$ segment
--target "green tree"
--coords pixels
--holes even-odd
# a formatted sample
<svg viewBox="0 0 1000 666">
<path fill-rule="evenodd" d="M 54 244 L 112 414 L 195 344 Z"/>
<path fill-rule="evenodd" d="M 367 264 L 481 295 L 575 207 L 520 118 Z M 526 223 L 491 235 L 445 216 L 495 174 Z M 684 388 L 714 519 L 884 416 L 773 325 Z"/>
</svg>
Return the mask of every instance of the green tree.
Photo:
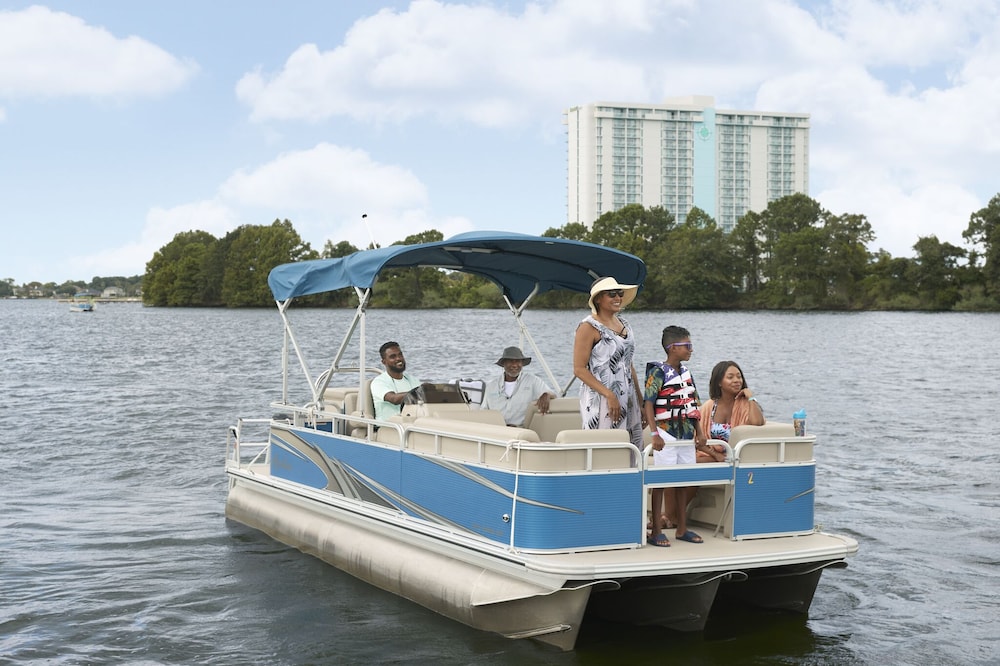
<svg viewBox="0 0 1000 666">
<path fill-rule="evenodd" d="M 881 250 L 868 265 L 867 273 L 862 282 L 865 305 L 879 309 L 915 309 L 919 303 L 916 294 L 914 274 L 915 268 L 913 260 L 905 257 L 893 258 L 888 252 Z"/>
<path fill-rule="evenodd" d="M 850 214 L 836 216 L 824 210 L 817 202 L 802 194 L 795 194 L 773 201 L 759 217 L 760 228 L 756 227 L 757 220 L 748 217 L 736 240 L 743 251 L 740 257 L 744 270 L 753 263 L 746 253 L 756 239 L 763 239 L 761 246 L 762 285 L 758 302 L 766 307 L 807 309 L 855 307 L 864 296 L 863 286 L 870 260 L 866 245 L 875 237 L 865 216 Z"/>
<path fill-rule="evenodd" d="M 827 282 L 827 297 L 824 306 L 830 308 L 849 308 L 856 307 L 862 302 L 864 295 L 863 284 L 872 255 L 867 251 L 867 244 L 874 240 L 874 232 L 864 215 L 848 214 L 837 216 L 824 213 L 823 229 L 826 235 L 826 252 L 823 264 Z"/>
<path fill-rule="evenodd" d="M 174 293 L 175 287 L 181 284 L 181 291 L 187 290 L 189 284 L 205 278 L 201 267 L 193 265 L 191 261 L 181 261 L 186 257 L 194 255 L 203 256 L 204 252 L 215 244 L 216 238 L 205 231 L 189 231 L 176 234 L 172 240 L 155 253 L 146 266 L 146 271 L 142 281 L 143 287 L 143 302 L 150 305 L 163 306 L 174 304 L 179 299 Z M 200 305 L 204 303 L 191 303 Z"/>
<path fill-rule="evenodd" d="M 246 307 L 263 306 L 273 303 L 273 298 L 266 280 L 271 270 L 280 264 L 316 258 L 317 256 L 308 243 L 304 243 L 288 219 L 282 221 L 276 220 L 269 226 L 245 225 L 238 228 L 227 255 L 222 287 L 222 299 L 227 307 Z"/>
<path fill-rule="evenodd" d="M 984 261 L 981 271 L 983 285 L 986 295 L 1000 303 L 1000 193 L 992 197 L 987 206 L 971 214 L 968 227 L 963 233 L 963 237 L 975 246 L 976 257 L 981 257 Z"/>
<path fill-rule="evenodd" d="M 326 240 L 323 250 L 321 254 L 322 258 L 339 258 L 351 255 L 359 251 L 357 247 L 345 240 L 340 241 L 335 244 L 330 240 Z"/>
<path fill-rule="evenodd" d="M 569 223 L 559 228 L 549 228 L 540 235 L 547 237 L 553 237 L 571 240 L 583 241 L 586 242 L 590 234 L 590 229 L 584 224 L 577 222 Z"/>
<path fill-rule="evenodd" d="M 913 275 L 922 309 L 941 310 L 952 310 L 961 297 L 960 270 L 959 262 L 966 257 L 966 251 L 950 243 L 939 241 L 935 235 L 925 237 L 920 237 L 913 247 L 916 254 Z"/>
<path fill-rule="evenodd" d="M 444 274 L 437 268 L 406 268 L 386 270 L 379 279 L 379 288 L 372 301 L 376 306 L 412 309 L 427 307 L 440 307 L 448 305 L 441 302 L 441 295 L 444 290 L 443 282 Z M 408 245 L 444 240 L 443 234 L 436 230 L 430 230 L 407 236 L 399 244 Z"/>
<path fill-rule="evenodd" d="M 669 231 L 661 243 L 665 250 L 658 259 L 664 263 L 657 271 L 662 274 L 659 286 L 665 297 L 665 303 L 655 305 L 662 307 L 692 309 L 701 309 L 733 304 L 736 293 L 735 287 L 737 280 L 736 257 L 728 238 L 707 213 L 696 207 L 688 213 L 683 224 Z"/>
<path fill-rule="evenodd" d="M 672 295 L 669 291 L 666 272 L 671 270 L 672 257 L 668 247 L 668 239 L 675 226 L 675 217 L 664 208 L 657 206 L 647 209 L 638 204 L 630 204 L 616 211 L 606 213 L 596 220 L 590 233 L 584 240 L 593 243 L 622 250 L 641 258 L 647 265 L 647 276 L 638 306 L 647 309 L 660 309 L 671 306 Z"/>
<path fill-rule="evenodd" d="M 742 216 L 737 222 L 729 237 L 730 244 L 733 250 L 735 262 L 735 266 L 742 288 L 746 294 L 745 301 L 752 304 L 759 290 L 763 276 L 764 233 L 763 228 L 763 221 L 759 213 L 751 211 Z"/>
<path fill-rule="evenodd" d="M 205 289 L 206 278 L 205 274 L 206 260 L 214 248 L 214 243 L 208 246 L 195 243 L 191 243 L 184 248 L 183 253 L 174 264 L 175 275 L 167 301 L 168 305 L 185 307 L 206 305 L 203 298 Z"/>
<path fill-rule="evenodd" d="M 826 235 L 822 229 L 809 226 L 793 232 L 783 234 L 777 237 L 772 246 L 772 255 L 769 265 L 769 280 L 762 291 L 766 294 L 768 306 L 779 308 L 812 309 L 822 307 L 826 301 L 827 290 L 825 273 L 823 269 Z"/>
</svg>

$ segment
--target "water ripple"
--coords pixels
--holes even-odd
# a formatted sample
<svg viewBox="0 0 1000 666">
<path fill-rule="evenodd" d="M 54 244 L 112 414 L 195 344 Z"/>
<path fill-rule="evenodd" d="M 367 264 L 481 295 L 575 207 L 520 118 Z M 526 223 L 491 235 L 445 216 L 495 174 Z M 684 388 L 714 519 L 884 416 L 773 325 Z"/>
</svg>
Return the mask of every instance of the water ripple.
<svg viewBox="0 0 1000 666">
<path fill-rule="evenodd" d="M 806 406 L 810 431 L 817 433 L 817 517 L 826 529 L 857 538 L 862 550 L 847 569 L 824 573 L 809 618 L 763 614 L 713 618 L 704 635 L 682 636 L 590 621 L 575 653 L 566 654 L 477 632 L 361 582 L 223 517 L 225 429 L 238 417 L 266 415 L 280 388 L 279 325 L 274 311 L 151 309 L 128 305 L 102 307 L 92 316 L 71 315 L 54 302 L 0 302 L 0 352 L 5 409 L 0 414 L 5 470 L 0 518 L 0 663 L 92 664 L 537 663 L 574 664 L 652 663 L 665 659 L 698 664 L 995 664 L 999 653 L 993 619 L 1000 578 L 999 460 L 988 446 L 1000 391 L 1000 318 L 995 315 L 715 313 L 630 313 L 641 361 L 662 357 L 658 332 L 669 323 L 691 329 L 696 348 L 691 367 L 704 392 L 715 360 L 738 359 L 769 418 L 782 420 Z M 399 339 L 415 375 L 427 380 L 493 376 L 498 351 L 519 340 L 508 313 L 497 311 L 420 312 L 376 311 L 369 317 L 369 337 Z M 561 383 L 568 380 L 572 334 L 583 313 L 527 312 L 526 321 Z M 312 374 L 321 372 L 353 311 L 294 311 Z"/>
</svg>

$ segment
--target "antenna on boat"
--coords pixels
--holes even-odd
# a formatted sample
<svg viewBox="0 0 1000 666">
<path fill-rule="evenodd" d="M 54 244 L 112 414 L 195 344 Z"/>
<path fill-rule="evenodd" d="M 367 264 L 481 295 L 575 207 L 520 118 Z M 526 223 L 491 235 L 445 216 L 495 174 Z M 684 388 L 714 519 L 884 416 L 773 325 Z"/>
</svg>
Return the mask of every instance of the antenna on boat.
<svg viewBox="0 0 1000 666">
<path fill-rule="evenodd" d="M 362 214 L 362 219 L 369 233 L 371 240 L 372 246 L 372 250 L 380 247 L 376 241 L 373 233 L 369 224 L 368 225 L 367 216 L 366 212 Z"/>
</svg>

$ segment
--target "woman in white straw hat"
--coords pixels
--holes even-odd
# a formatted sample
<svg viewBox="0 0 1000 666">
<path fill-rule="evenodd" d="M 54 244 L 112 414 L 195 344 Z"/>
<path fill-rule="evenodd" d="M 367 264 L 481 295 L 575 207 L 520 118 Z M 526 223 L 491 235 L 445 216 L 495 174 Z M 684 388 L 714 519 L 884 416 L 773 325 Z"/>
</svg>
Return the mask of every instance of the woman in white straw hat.
<svg viewBox="0 0 1000 666">
<path fill-rule="evenodd" d="M 585 429 L 619 428 L 628 430 L 632 443 L 641 449 L 643 424 L 641 388 L 633 364 L 635 340 L 632 328 L 620 315 L 621 310 L 633 301 L 638 291 L 638 285 L 620 284 L 614 277 L 603 277 L 592 283 L 589 302 L 591 313 L 578 326 L 575 337 L 573 356 L 574 375 L 581 380 L 581 415 Z"/>
</svg>

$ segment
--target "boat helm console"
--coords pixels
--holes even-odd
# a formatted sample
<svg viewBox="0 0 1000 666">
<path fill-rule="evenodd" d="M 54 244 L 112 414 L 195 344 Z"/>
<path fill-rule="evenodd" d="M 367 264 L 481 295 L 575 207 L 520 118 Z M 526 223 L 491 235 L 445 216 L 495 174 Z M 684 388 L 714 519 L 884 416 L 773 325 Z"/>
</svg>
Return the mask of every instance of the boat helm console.
<svg viewBox="0 0 1000 666">
<path fill-rule="evenodd" d="M 409 391 L 404 403 L 409 405 L 430 403 L 435 404 L 464 404 L 468 402 L 465 394 L 457 384 L 425 382 Z"/>
</svg>

